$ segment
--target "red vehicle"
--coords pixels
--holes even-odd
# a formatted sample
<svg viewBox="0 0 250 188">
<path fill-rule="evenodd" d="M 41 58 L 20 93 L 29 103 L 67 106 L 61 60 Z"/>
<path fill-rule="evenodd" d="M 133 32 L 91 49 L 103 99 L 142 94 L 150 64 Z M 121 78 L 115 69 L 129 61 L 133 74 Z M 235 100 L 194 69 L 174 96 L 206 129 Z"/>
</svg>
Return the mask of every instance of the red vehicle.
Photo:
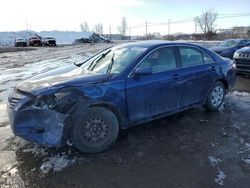
<svg viewBox="0 0 250 188">
<path fill-rule="evenodd" d="M 38 37 L 31 37 L 29 40 L 29 46 L 42 46 L 43 45 L 42 40 Z"/>
</svg>

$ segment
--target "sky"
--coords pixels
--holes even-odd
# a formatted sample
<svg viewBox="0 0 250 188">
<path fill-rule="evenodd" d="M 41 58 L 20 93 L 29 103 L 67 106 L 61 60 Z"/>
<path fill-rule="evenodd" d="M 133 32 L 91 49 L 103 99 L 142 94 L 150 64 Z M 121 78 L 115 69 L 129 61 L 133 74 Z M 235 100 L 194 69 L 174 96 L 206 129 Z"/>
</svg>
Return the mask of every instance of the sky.
<svg viewBox="0 0 250 188">
<path fill-rule="evenodd" d="M 126 17 L 128 24 L 131 28 L 130 31 L 131 35 L 143 35 L 146 31 L 145 23 L 161 23 L 163 22 L 183 20 L 201 15 L 202 11 L 212 8 L 220 14 L 250 13 L 250 0 L 181 0 L 109 0 L 1 0 L 0 15 L 0 31 L 17 31 L 29 29 L 36 31 L 48 31 L 52 30 L 73 31 L 80 31 L 80 23 L 86 20 L 91 30 L 95 24 L 102 23 L 104 27 L 104 33 L 109 33 L 109 25 L 111 28 L 111 33 L 118 33 L 117 27 L 121 22 L 121 17 Z M 250 16 L 247 17 L 218 19 L 216 23 L 218 29 L 228 28 L 235 26 L 250 26 Z M 182 24 L 170 24 L 170 33 L 172 34 L 180 32 L 185 33 L 193 33 L 195 30 L 195 24 L 192 22 Z M 168 24 L 165 25 L 148 27 L 148 33 L 159 32 L 162 34 L 168 34 Z M 136 28 L 132 26 L 141 26 L 141 28 Z"/>
</svg>

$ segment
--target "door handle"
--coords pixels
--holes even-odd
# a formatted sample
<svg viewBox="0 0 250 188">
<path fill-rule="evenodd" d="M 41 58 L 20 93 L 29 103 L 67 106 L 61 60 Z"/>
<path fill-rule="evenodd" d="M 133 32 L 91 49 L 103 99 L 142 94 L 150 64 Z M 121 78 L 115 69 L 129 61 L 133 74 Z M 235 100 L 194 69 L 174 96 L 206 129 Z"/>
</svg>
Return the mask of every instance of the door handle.
<svg viewBox="0 0 250 188">
<path fill-rule="evenodd" d="M 179 79 L 179 75 L 177 74 L 175 74 L 172 76 L 174 80 L 178 80 Z"/>
</svg>

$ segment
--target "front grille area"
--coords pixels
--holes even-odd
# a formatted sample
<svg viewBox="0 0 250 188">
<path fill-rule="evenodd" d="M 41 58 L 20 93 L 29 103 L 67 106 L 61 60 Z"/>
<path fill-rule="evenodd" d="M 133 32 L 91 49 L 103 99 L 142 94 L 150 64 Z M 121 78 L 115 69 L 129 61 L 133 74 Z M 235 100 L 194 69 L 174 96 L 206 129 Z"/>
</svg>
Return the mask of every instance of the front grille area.
<svg viewBox="0 0 250 188">
<path fill-rule="evenodd" d="M 237 66 L 237 71 L 242 72 L 250 73 L 250 59 L 235 59 L 235 62 Z"/>
<path fill-rule="evenodd" d="M 25 97 L 26 96 L 15 88 L 14 90 L 10 95 L 8 99 L 8 104 L 11 109 L 14 109 L 20 101 L 21 99 Z"/>
<path fill-rule="evenodd" d="M 239 54 L 239 57 L 244 58 L 250 58 L 250 54 Z"/>
<path fill-rule="evenodd" d="M 12 109 L 15 108 L 15 107 L 18 103 L 20 100 L 19 98 L 12 97 L 11 96 L 8 100 L 9 107 Z"/>
</svg>

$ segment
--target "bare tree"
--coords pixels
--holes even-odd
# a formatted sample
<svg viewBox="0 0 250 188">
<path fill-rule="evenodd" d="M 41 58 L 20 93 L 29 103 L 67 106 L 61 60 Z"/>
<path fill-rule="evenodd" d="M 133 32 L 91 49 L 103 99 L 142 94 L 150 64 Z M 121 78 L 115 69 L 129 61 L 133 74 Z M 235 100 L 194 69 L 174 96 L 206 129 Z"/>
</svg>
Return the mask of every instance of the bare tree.
<svg viewBox="0 0 250 188">
<path fill-rule="evenodd" d="M 103 25 L 100 23 L 99 23 L 95 25 L 93 31 L 98 34 L 101 35 L 103 34 Z"/>
<path fill-rule="evenodd" d="M 203 11 L 201 16 L 196 17 L 194 20 L 197 25 L 198 23 L 198 25 L 202 31 L 205 35 L 205 37 L 210 37 L 208 36 L 215 33 L 215 27 L 216 27 L 215 23 L 217 19 L 218 14 L 217 13 L 214 9 L 209 9 L 204 11 Z"/>
<path fill-rule="evenodd" d="M 89 31 L 89 27 L 87 22 L 85 20 L 84 22 L 80 24 L 80 27 L 82 31 L 87 32 Z"/>
<path fill-rule="evenodd" d="M 122 21 L 120 25 L 120 26 L 117 27 L 117 28 L 119 32 L 122 36 L 123 37 L 125 37 L 128 29 L 128 26 L 126 17 L 122 17 Z"/>
</svg>

